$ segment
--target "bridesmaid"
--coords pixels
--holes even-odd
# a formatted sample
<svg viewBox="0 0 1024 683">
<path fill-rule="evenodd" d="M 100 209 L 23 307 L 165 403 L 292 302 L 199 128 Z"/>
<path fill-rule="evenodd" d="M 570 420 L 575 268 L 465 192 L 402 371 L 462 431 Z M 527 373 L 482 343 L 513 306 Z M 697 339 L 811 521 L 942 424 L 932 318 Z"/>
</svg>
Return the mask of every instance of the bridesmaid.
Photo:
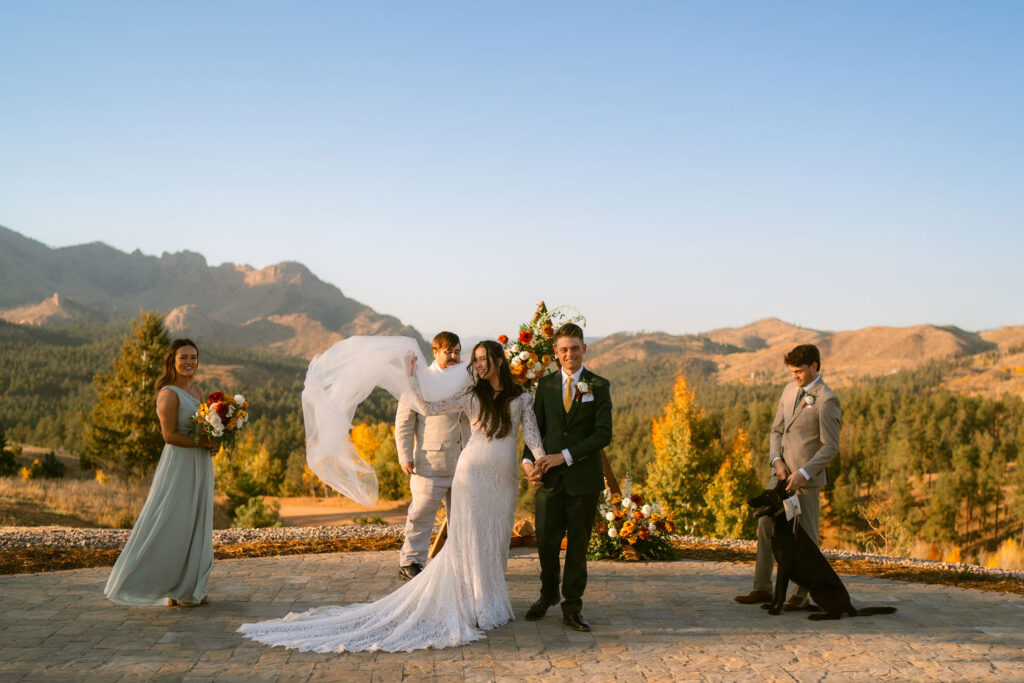
<svg viewBox="0 0 1024 683">
<path fill-rule="evenodd" d="M 169 605 L 194 606 L 206 602 L 206 587 L 213 564 L 212 530 L 214 482 L 211 454 L 219 445 L 216 440 L 201 440 L 198 445 L 190 436 L 191 420 L 204 396 L 192 381 L 199 366 L 197 345 L 189 339 L 174 340 L 164 360 L 164 372 L 157 384 L 156 408 L 165 445 L 145 504 L 128 540 L 111 573 L 104 592 L 107 598 L 118 604 L 145 606 Z"/>
</svg>

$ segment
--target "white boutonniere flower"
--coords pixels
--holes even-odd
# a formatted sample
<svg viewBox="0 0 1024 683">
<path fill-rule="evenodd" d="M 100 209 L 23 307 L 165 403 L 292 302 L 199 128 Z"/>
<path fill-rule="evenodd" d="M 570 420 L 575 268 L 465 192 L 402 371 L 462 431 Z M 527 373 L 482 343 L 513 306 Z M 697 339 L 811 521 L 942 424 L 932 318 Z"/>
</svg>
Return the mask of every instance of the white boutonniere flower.
<svg viewBox="0 0 1024 683">
<path fill-rule="evenodd" d="M 815 403 L 817 398 L 815 394 L 807 393 L 804 398 L 804 404 L 808 406 L 813 406 Z"/>
<path fill-rule="evenodd" d="M 593 394 L 593 388 L 592 384 L 582 379 L 577 385 L 577 390 L 580 396 L 587 396 Z"/>
</svg>

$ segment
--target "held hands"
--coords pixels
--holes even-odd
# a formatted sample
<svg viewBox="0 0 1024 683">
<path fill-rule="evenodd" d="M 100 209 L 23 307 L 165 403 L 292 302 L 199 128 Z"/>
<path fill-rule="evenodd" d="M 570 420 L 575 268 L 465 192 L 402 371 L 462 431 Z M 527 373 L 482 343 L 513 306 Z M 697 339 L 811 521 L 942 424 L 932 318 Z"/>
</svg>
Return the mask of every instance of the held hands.
<svg viewBox="0 0 1024 683">
<path fill-rule="evenodd" d="M 539 488 L 542 484 L 543 473 L 540 468 L 528 463 L 524 463 L 523 468 L 529 483 L 535 488 Z"/>
<path fill-rule="evenodd" d="M 524 469 L 530 482 L 533 486 L 538 487 L 542 484 L 542 478 L 549 470 L 565 463 L 564 457 L 562 453 L 556 453 L 554 454 L 548 454 L 537 459 L 533 465 L 524 464 Z"/>
<path fill-rule="evenodd" d="M 408 475 L 415 473 L 415 468 L 414 463 L 410 461 L 411 462 L 405 462 L 401 463 L 401 468 L 404 473 Z"/>
</svg>

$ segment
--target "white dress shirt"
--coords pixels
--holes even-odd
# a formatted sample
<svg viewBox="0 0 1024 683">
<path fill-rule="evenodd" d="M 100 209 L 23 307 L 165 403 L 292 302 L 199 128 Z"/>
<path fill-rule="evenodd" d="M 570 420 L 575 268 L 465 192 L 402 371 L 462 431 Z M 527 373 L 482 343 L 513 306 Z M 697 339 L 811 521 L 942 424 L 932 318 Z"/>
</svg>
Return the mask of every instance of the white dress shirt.
<svg viewBox="0 0 1024 683">
<path fill-rule="evenodd" d="M 575 397 L 575 390 L 581 378 L 583 368 L 582 366 L 576 372 L 571 375 L 567 374 L 563 368 L 561 371 L 561 392 L 560 396 L 564 397 L 566 390 L 566 382 L 571 383 L 569 388 Z M 573 461 L 568 448 L 564 448 L 562 453 L 566 466 L 572 466 Z M 523 464 L 532 463 L 529 459 L 523 458 Z"/>
<path fill-rule="evenodd" d="M 821 383 L 821 374 L 819 373 L 816 378 L 809 383 L 800 388 L 805 394 L 809 393 L 814 386 Z M 810 478 L 807 473 L 803 468 L 797 469 L 806 480 Z M 783 458 L 777 457 L 771 460 L 770 465 L 773 467 L 776 461 Z"/>
</svg>

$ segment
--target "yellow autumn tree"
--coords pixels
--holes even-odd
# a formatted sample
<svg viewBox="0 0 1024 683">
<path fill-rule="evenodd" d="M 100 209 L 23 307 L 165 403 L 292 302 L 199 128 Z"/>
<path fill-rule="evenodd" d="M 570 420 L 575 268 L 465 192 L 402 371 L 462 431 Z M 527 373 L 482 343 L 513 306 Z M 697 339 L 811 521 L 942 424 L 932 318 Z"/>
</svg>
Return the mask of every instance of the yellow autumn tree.
<svg viewBox="0 0 1024 683">
<path fill-rule="evenodd" d="M 363 424 L 355 425 L 350 434 L 351 441 L 361 457 L 373 466 L 378 480 L 379 494 L 382 499 L 391 500 L 409 499 L 411 495 L 409 487 L 409 477 L 402 471 L 398 460 L 397 449 L 394 437 L 394 425 L 386 423 L 377 423 L 372 425 Z"/>
<path fill-rule="evenodd" d="M 758 490 L 757 476 L 751 461 L 751 450 L 749 438 L 741 428 L 732 446 L 707 489 L 706 496 L 707 504 L 714 517 L 714 536 L 722 538 L 753 539 L 756 532 L 756 524 L 745 504 Z"/>
<path fill-rule="evenodd" d="M 705 496 L 709 485 L 721 462 L 721 447 L 705 414 L 694 402 L 693 392 L 689 388 L 685 377 L 679 374 L 674 385 L 672 401 L 665 405 L 663 415 L 652 422 L 652 440 L 656 458 L 649 464 L 645 492 L 648 499 L 661 504 L 676 513 L 676 526 L 692 535 L 708 535 L 715 529 L 714 518 L 707 506 Z"/>
</svg>

